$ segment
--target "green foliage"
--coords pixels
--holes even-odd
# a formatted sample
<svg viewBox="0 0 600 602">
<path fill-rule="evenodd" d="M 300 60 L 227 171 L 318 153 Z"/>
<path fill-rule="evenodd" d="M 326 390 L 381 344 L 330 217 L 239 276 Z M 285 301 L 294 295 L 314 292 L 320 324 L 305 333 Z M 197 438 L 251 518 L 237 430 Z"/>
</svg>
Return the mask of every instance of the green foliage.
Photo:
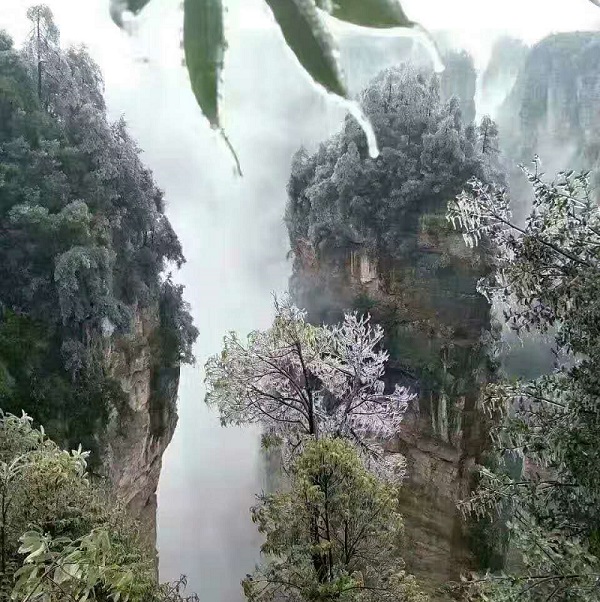
<svg viewBox="0 0 600 602">
<path fill-rule="evenodd" d="M 504 515 L 512 546 L 521 561 L 508 567 L 504 575 L 489 575 L 467 584 L 475 600 L 596 600 L 600 562 L 597 532 L 600 502 L 598 404 L 600 390 L 598 381 L 600 304 L 600 211 L 590 188 L 589 173 L 560 173 L 554 182 L 544 181 L 536 163 L 534 171 L 524 170 L 535 194 L 533 208 L 524 228 L 513 222 L 507 191 L 475 181 L 449 208 L 449 218 L 462 228 L 468 242 L 475 243 L 483 239 L 494 255 L 494 270 L 480 285 L 482 292 L 504 308 L 507 323 L 518 332 L 534 330 L 555 335 L 557 370 L 532 382 L 502 382 L 488 388 L 487 408 L 499 425 L 492 433 L 497 452 L 507 461 L 516 457 L 525 467 L 517 474 L 501 464 L 496 470 L 482 469 L 477 493 L 463 504 L 465 511 L 492 518 Z"/>
<path fill-rule="evenodd" d="M 218 93 L 225 48 L 225 41 L 223 29 L 223 8 L 221 0 L 184 0 L 184 51 L 192 88 L 201 109 L 213 127 L 219 127 Z"/>
<path fill-rule="evenodd" d="M 191 346 L 196 336 L 181 290 L 169 295 L 165 271 L 184 262 L 180 244 L 164 212 L 164 197 L 139 159 L 139 149 L 129 135 L 123 120 L 111 124 L 106 114 L 101 73 L 84 48 L 60 48 L 58 31 L 47 6 L 39 5 L 28 10 L 33 32 L 20 52 L 5 35 L 0 46 L 0 314 L 0 402 L 5 409 L 18 413 L 23 409 L 45 424 L 55 438 L 72 446 L 81 442 L 95 451 L 110 409 L 120 405 L 124 394 L 105 366 L 106 353 L 118 337 L 130 332 L 135 314 L 149 307 L 160 313 L 160 329 L 169 333 L 164 342 L 171 350 L 157 353 L 171 366 L 192 360 Z"/>
<path fill-rule="evenodd" d="M 343 21 L 363 26 L 377 28 L 404 27 L 411 27 L 415 24 L 407 18 L 398 0 L 317 0 L 318 7 L 328 12 L 333 16 Z"/>
<path fill-rule="evenodd" d="M 288 46 L 294 53 L 301 64 L 317 83 L 322 85 L 326 89 L 340 96 L 345 97 L 347 92 L 334 49 L 333 40 L 319 17 L 314 0 L 265 0 L 271 10 L 276 21 L 279 25 Z"/>
<path fill-rule="evenodd" d="M 31 409 L 37 420 L 45 424 L 56 437 L 72 446 L 82 444 L 93 451 L 97 451 L 97 435 L 108 415 L 110 406 L 119 406 L 125 397 L 118 383 L 95 368 L 84 371 L 74 380 L 61 356 L 61 342 L 54 330 L 41 320 L 34 320 L 26 315 L 19 315 L 7 310 L 0 321 L 0 353 L 3 369 L 0 379 L 0 406 L 7 411 L 18 413 L 24 408 Z M 71 358 L 74 352 L 69 352 Z"/>
<path fill-rule="evenodd" d="M 0 599 L 61 601 L 76 600 L 151 602 L 183 600 L 182 589 L 178 584 L 160 586 L 156 583 L 153 551 L 141 544 L 136 525 L 128 519 L 124 508 L 86 475 L 88 453 L 80 450 L 69 452 L 62 450 L 46 436 L 43 429 L 33 429 L 30 418 L 0 413 Z"/>
<path fill-rule="evenodd" d="M 160 315 L 160 326 L 157 332 L 158 337 L 157 350 L 161 365 L 170 366 L 194 362 L 193 345 L 198 335 L 198 331 L 193 324 L 189 306 L 183 297 L 184 286 L 173 283 L 169 276 L 162 284 L 159 309 Z"/>
<path fill-rule="evenodd" d="M 351 444 L 341 439 L 322 439 L 309 442 L 291 469 L 289 491 L 259 496 L 257 505 L 252 510 L 252 518 L 265 538 L 262 550 L 268 560 L 243 582 L 244 593 L 249 601 L 267 601 L 271 600 L 308 601 L 344 600 L 353 601 L 425 601 L 426 597 L 420 592 L 412 577 L 406 574 L 400 556 L 402 523 L 397 507 L 397 492 L 394 486 L 382 482 L 368 472 Z"/>
</svg>

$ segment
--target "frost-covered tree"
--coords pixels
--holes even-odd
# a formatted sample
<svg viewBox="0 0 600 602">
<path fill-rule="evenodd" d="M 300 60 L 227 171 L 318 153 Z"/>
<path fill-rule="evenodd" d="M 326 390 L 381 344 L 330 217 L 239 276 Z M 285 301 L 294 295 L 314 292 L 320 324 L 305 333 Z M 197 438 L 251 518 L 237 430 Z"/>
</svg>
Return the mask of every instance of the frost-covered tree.
<svg viewBox="0 0 600 602">
<path fill-rule="evenodd" d="M 520 554 L 520 563 L 513 563 L 505 575 L 490 575 L 470 583 L 473 600 L 597 600 L 600 575 L 600 480 L 598 471 L 600 430 L 600 384 L 597 377 L 600 365 L 600 210 L 594 199 L 588 173 L 560 173 L 553 183 L 546 182 L 536 161 L 534 170 L 523 169 L 534 191 L 533 208 L 523 227 L 512 218 L 510 200 L 504 189 L 474 181 L 449 207 L 449 219 L 462 230 L 468 244 L 484 243 L 492 254 L 494 269 L 479 285 L 482 293 L 505 308 L 505 320 L 517 332 L 534 330 L 554 336 L 559 363 L 556 371 L 533 382 L 497 383 L 488 390 L 487 408 L 500 424 L 493 432 L 499 469 L 482 471 L 477 492 L 463 505 L 466 511 L 495 516 L 505 521 L 513 548 Z"/>
<path fill-rule="evenodd" d="M 481 153 L 484 155 L 496 155 L 499 153 L 498 136 L 498 128 L 494 121 L 487 115 L 482 118 L 480 125 L 477 127 L 477 134 L 480 146 Z"/>
<path fill-rule="evenodd" d="M 475 176 L 485 179 L 485 163 L 478 150 L 474 128 L 463 126 L 459 101 L 455 98 L 441 102 L 439 77 L 433 72 L 403 66 L 384 70 L 361 94 L 360 101 L 365 113 L 371 118 L 381 149 L 378 159 L 370 158 L 360 128 L 348 118 L 341 133 L 324 142 L 313 156 L 302 149 L 294 158 L 288 190 L 289 198 L 286 215 L 292 249 L 296 250 L 304 243 L 308 243 L 318 252 L 343 250 L 356 245 L 364 245 L 374 252 L 397 258 L 406 256 L 415 250 L 420 215 L 444 210 L 448 199 L 458 194 L 468 179 Z"/>
<path fill-rule="evenodd" d="M 397 433 L 411 394 L 406 389 L 396 386 L 388 393 L 383 380 L 388 354 L 379 347 L 383 337 L 382 327 L 370 325 L 369 319 L 349 313 L 339 325 L 315 327 L 306 322 L 305 314 L 286 299 L 275 304 L 276 313 L 273 325 L 269 330 L 252 332 L 244 342 L 234 332 L 226 336 L 222 353 L 209 359 L 206 366 L 207 403 L 218 409 L 223 425 L 257 423 L 266 427 L 270 435 L 283 442 L 288 452 L 300 446 L 308 439 L 329 436 L 344 437 L 354 442 L 368 460 L 376 460 L 378 466 L 394 469 L 393 460 L 385 460 L 380 445 Z"/>
<path fill-rule="evenodd" d="M 40 4 L 30 7 L 27 11 L 27 17 L 31 23 L 31 28 L 25 46 L 25 53 L 30 62 L 33 78 L 36 82 L 37 92 L 39 101 L 47 108 L 56 91 L 56 85 L 60 77 L 60 71 L 61 55 L 59 49 L 59 31 L 54 21 L 52 12 L 47 5 Z"/>
<path fill-rule="evenodd" d="M 399 514 L 397 488 L 388 483 L 383 483 L 367 471 L 352 445 L 341 439 L 322 438 L 308 443 L 290 471 L 290 485 L 286 491 L 258 497 L 258 503 L 252 510 L 253 519 L 266 539 L 261 550 L 268 558 L 255 572 L 243 581 L 244 593 L 250 602 L 266 602 L 284 600 L 292 602 L 340 600 L 350 602 L 424 602 L 428 599 L 421 593 L 413 577 L 405 572 L 401 556 L 402 519 Z"/>
</svg>

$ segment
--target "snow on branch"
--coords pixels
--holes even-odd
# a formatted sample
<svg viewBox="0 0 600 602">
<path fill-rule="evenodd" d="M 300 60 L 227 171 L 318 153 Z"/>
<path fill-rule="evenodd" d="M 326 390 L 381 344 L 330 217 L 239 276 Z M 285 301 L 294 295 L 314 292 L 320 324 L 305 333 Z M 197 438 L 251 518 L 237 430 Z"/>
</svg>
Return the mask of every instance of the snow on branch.
<svg viewBox="0 0 600 602">
<path fill-rule="evenodd" d="M 259 423 L 289 448 L 300 448 L 305 437 L 340 436 L 353 440 L 365 456 L 384 465 L 381 445 L 397 433 L 409 402 L 416 396 L 406 388 L 397 386 L 390 392 L 386 392 L 383 380 L 388 353 L 381 348 L 383 328 L 372 325 L 369 318 L 347 313 L 341 325 L 316 327 L 306 322 L 306 315 L 286 298 L 275 302 L 276 315 L 272 327 L 265 331 L 255 331 L 242 341 L 234 332 L 226 336 L 222 353 L 209 359 L 206 368 L 208 390 L 206 402 L 218 410 L 223 425 Z"/>
</svg>

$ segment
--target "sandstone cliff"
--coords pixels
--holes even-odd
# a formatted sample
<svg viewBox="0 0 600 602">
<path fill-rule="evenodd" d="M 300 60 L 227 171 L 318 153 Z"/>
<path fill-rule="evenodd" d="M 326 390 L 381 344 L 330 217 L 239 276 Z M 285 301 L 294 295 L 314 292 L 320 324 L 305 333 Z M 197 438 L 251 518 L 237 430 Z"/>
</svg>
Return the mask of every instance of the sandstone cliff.
<svg viewBox="0 0 600 602">
<path fill-rule="evenodd" d="M 318 254 L 306 240 L 296 247 L 292 287 L 297 303 L 308 308 L 312 321 L 335 320 L 348 307 L 369 312 L 386 330 L 386 346 L 392 355 L 386 378 L 392 383 L 409 384 L 419 392 L 418 400 L 411 407 L 391 451 L 400 451 L 407 459 L 408 477 L 402 495 L 402 506 L 406 527 L 406 550 L 404 555 L 408 568 L 433 590 L 449 581 L 459 579 L 460 573 L 478 565 L 471 551 L 470 528 L 457 511 L 457 502 L 470 491 L 474 464 L 480 461 L 485 445 L 485 419 L 477 403 L 480 385 L 491 377 L 492 369 L 481 341 L 481 333 L 490 325 L 487 304 L 475 291 L 475 280 L 484 268 L 480 257 L 466 249 L 461 237 L 444 226 L 442 216 L 428 215 L 429 219 L 421 219 L 417 239 L 417 254 L 409 261 L 373 255 L 359 245 L 338 256 Z"/>
<path fill-rule="evenodd" d="M 154 546 L 156 538 L 156 492 L 162 464 L 162 456 L 173 435 L 177 421 L 176 404 L 179 380 L 179 365 L 166 365 L 162 362 L 157 335 L 160 323 L 158 306 L 154 306 L 137 311 L 131 334 L 116 339 L 107 349 L 106 358 L 110 373 L 120 384 L 126 396 L 126 403 L 112 408 L 103 441 L 104 445 L 103 462 L 106 473 L 117 494 L 129 507 L 133 516 L 140 520 L 149 543 Z"/>
<path fill-rule="evenodd" d="M 313 156 L 302 150 L 295 158 L 288 190 L 290 196 L 286 216 L 294 260 L 291 290 L 298 305 L 307 309 L 312 322 L 336 322 L 346 309 L 368 312 L 387 332 L 384 343 L 391 356 L 387 374 L 390 383 L 409 384 L 418 394 L 391 451 L 402 451 L 408 462 L 408 478 L 401 503 L 406 525 L 406 549 L 403 555 L 411 571 L 433 590 L 479 564 L 471 551 L 472 526 L 460 517 L 456 503 L 467 494 L 473 483 L 473 465 L 484 460 L 487 426 L 478 404 L 482 384 L 493 377 L 494 368 L 487 355 L 482 338 L 490 327 L 489 306 L 476 291 L 476 282 L 487 271 L 484 253 L 470 250 L 445 219 L 446 202 L 460 192 L 470 177 L 488 178 L 494 158 L 488 154 L 492 145 L 482 143 L 481 132 L 463 121 L 456 97 L 445 101 L 437 76 L 426 71 L 403 67 L 382 72 L 362 94 L 363 107 L 372 119 L 382 151 L 379 159 L 369 159 L 361 132 L 349 119 L 340 133 L 324 143 Z"/>
</svg>

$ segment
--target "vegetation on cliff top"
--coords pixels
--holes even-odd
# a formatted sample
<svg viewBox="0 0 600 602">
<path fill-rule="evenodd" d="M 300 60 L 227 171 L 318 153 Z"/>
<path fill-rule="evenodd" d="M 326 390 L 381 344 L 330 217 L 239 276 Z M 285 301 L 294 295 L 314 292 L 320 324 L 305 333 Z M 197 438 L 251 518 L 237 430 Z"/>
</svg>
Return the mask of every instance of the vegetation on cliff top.
<svg viewBox="0 0 600 602">
<path fill-rule="evenodd" d="M 458 193 L 469 178 L 475 176 L 486 180 L 497 172 L 497 153 L 492 152 L 493 147 L 485 143 L 480 129 L 463 123 L 459 101 L 454 97 L 446 102 L 440 101 L 440 85 L 438 76 L 432 72 L 416 70 L 408 66 L 400 66 L 382 72 L 361 94 L 361 104 L 373 123 L 382 152 L 376 160 L 368 156 L 364 137 L 354 121 L 347 119 L 342 132 L 323 143 L 315 154 L 310 155 L 303 149 L 296 154 L 288 187 L 289 199 L 286 216 L 292 249 L 297 249 L 303 241 L 309 242 L 314 249 L 325 253 L 358 245 L 366 247 L 374 253 L 395 257 L 408 257 L 415 249 L 420 215 L 424 213 L 443 212 L 447 201 Z"/>
<path fill-rule="evenodd" d="M 383 151 L 375 161 L 367 155 L 359 131 L 349 119 L 340 133 L 327 140 L 311 157 L 302 149 L 295 158 L 290 179 L 286 220 L 295 260 L 291 286 L 297 302 L 308 309 L 312 321 L 330 320 L 349 307 L 369 313 L 386 329 L 385 345 L 404 379 L 418 383 L 421 415 L 429 417 L 432 432 L 447 442 L 465 427 L 454 404 L 473 404 L 480 385 L 490 374 L 490 364 L 479 340 L 481 330 L 489 327 L 489 308 L 476 291 L 476 281 L 486 272 L 485 257 L 479 250 L 470 253 L 445 219 L 446 203 L 461 191 L 469 177 L 503 181 L 496 125 L 488 116 L 478 125 L 464 125 L 460 103 L 454 96 L 444 103 L 440 97 L 440 78 L 430 70 L 418 70 L 406 65 L 384 71 L 361 93 L 362 102 L 375 127 Z M 456 54 L 456 71 L 468 74 L 469 58 Z M 367 263 L 369 274 L 359 273 Z"/>
<path fill-rule="evenodd" d="M 191 346 L 196 336 L 181 290 L 165 273 L 185 261 L 180 244 L 164 212 L 164 201 L 122 119 L 112 124 L 106 116 L 101 72 L 83 47 L 62 49 L 59 43 L 59 34 L 48 7 L 41 5 L 27 10 L 32 29 L 23 49 L 15 49 L 7 33 L 0 33 L 0 407 L 13 412 L 27 411 L 61 442 L 94 448 L 110 409 L 118 405 L 124 394 L 109 373 L 104 359 L 116 338 L 132 332 L 134 319 L 147 309 L 156 315 L 160 340 L 155 351 L 156 364 L 172 365 L 191 360 Z"/>
</svg>

